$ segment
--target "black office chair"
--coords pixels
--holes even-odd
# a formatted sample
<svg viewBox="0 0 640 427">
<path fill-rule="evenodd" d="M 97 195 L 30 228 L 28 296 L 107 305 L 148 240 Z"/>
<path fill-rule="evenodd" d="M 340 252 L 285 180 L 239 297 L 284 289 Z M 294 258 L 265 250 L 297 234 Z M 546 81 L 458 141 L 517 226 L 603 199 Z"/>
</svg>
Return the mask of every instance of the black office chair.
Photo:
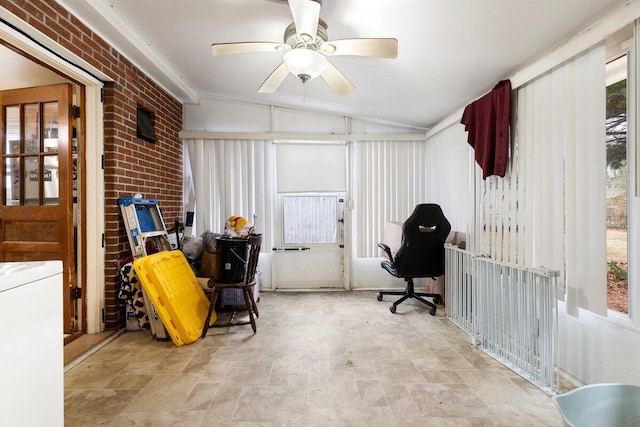
<svg viewBox="0 0 640 427">
<path fill-rule="evenodd" d="M 435 204 L 420 204 L 403 224 L 402 229 L 402 242 L 394 257 L 388 245 L 379 242 L 378 247 L 386 253 L 387 260 L 381 261 L 381 266 L 393 276 L 404 279 L 407 283 L 406 291 L 381 291 L 377 297 L 378 301 L 382 301 L 383 295 L 403 295 L 390 306 L 390 311 L 395 314 L 397 305 L 410 298 L 414 298 L 430 307 L 429 313 L 435 316 L 437 305 L 443 300 L 440 294 L 414 292 L 413 278 L 435 278 L 444 274 L 444 243 L 451 229 L 451 225 L 444 215 L 439 205 Z M 427 300 L 422 297 L 433 297 L 433 302 Z"/>
</svg>

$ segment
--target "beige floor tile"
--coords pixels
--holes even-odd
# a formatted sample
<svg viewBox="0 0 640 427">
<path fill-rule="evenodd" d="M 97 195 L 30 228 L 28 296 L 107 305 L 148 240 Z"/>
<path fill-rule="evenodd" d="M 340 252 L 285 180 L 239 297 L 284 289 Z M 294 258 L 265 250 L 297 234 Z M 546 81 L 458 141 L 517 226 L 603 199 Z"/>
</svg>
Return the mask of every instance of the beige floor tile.
<svg viewBox="0 0 640 427">
<path fill-rule="evenodd" d="M 340 407 L 338 408 L 311 408 L 307 425 L 314 427 L 350 427 L 354 426 L 379 427 L 392 427 L 397 425 L 393 413 L 389 407 L 376 407 L 348 408 Z"/>
<path fill-rule="evenodd" d="M 195 425 L 200 425 L 203 421 L 207 411 L 187 410 L 179 410 L 177 411 L 163 411 L 147 413 L 145 418 L 141 425 L 159 427 L 191 427 Z"/>
<path fill-rule="evenodd" d="M 220 386 L 217 391 L 203 421 L 203 425 L 210 426 L 217 426 L 232 422 L 233 415 L 237 405 L 238 400 L 242 392 L 242 387 L 238 386 L 232 386 L 228 387 L 224 386 Z"/>
<path fill-rule="evenodd" d="M 561 415 L 556 411 L 549 411 L 547 405 L 543 403 L 527 402 L 513 404 L 489 405 L 491 416 L 496 426 L 505 427 L 517 426 L 528 427 L 555 427 L 563 425 Z"/>
<path fill-rule="evenodd" d="M 421 414 L 427 417 L 459 418 L 480 417 L 488 415 L 489 411 L 487 406 L 473 390 L 467 384 L 409 384 L 407 388 L 411 397 Z"/>
<path fill-rule="evenodd" d="M 371 380 L 364 380 L 356 382 L 360 398 L 367 407 L 385 407 L 389 406 L 388 402 L 384 393 L 382 386 L 379 381 Z"/>
<path fill-rule="evenodd" d="M 530 397 L 508 377 L 504 373 L 506 369 L 494 370 L 462 369 L 455 372 L 472 388 L 485 403 L 489 405 L 498 404 L 516 404 Z M 540 390 L 539 394 L 544 394 Z"/>
<path fill-rule="evenodd" d="M 191 394 L 198 380 L 198 376 L 193 374 L 178 374 L 169 375 L 163 374 L 154 376 L 149 382 L 127 406 L 123 412 L 139 412 L 156 413 L 166 411 L 177 411 L 185 409 L 185 404 L 188 398 Z"/>
<path fill-rule="evenodd" d="M 307 396 L 307 388 L 303 387 L 257 387 L 249 386 L 244 388 L 238 400 L 233 416 L 233 421 L 270 422 L 290 423 L 291 422 L 302 422 L 308 418 L 309 400 Z"/>
<path fill-rule="evenodd" d="M 135 390 L 139 391 L 143 388 L 153 379 L 153 375 L 136 375 L 125 373 L 123 374 L 119 374 L 112 379 L 108 384 L 104 386 L 104 389 L 127 390 Z"/>
<path fill-rule="evenodd" d="M 560 425 L 560 417 L 549 396 L 470 344 L 468 336 L 444 317 L 444 310 L 439 308 L 436 316 L 431 316 L 424 306 L 412 303 L 400 305 L 396 314 L 388 312 L 389 301 L 378 302 L 374 291 L 320 293 L 264 292 L 261 296 L 256 334 L 247 326 L 210 329 L 206 338 L 180 347 L 153 339 L 149 331 L 125 331 L 83 360 L 74 362 L 65 373 L 65 426 L 126 426 L 304 427 L 377 426 L 404 427 L 441 426 L 445 427 L 542 426 Z"/>
<path fill-rule="evenodd" d="M 64 406 L 65 416 L 65 426 L 69 427 L 76 426 L 90 426 L 99 425 L 110 420 L 119 415 L 122 411 L 137 394 L 137 390 L 87 389 L 82 390 L 65 391 L 65 402 Z"/>
</svg>

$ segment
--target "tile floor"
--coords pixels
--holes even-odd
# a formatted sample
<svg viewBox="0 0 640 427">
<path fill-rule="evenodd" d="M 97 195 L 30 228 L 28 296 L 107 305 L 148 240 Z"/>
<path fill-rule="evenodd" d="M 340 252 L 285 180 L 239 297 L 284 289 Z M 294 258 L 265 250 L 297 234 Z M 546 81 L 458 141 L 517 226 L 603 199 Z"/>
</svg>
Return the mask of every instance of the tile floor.
<svg viewBox="0 0 640 427">
<path fill-rule="evenodd" d="M 436 316 L 430 316 L 425 308 L 416 302 L 402 303 L 395 314 L 389 313 L 390 297 L 378 303 L 375 292 L 262 293 L 257 333 L 253 335 L 250 326 L 210 329 L 206 338 L 182 347 L 152 339 L 149 331 L 125 332 L 65 372 L 65 426 L 125 425 L 164 426 L 305 426 L 520 426 L 561 426 L 561 419 L 549 396 L 469 344 L 468 336 L 445 318 L 441 306 Z"/>
</svg>

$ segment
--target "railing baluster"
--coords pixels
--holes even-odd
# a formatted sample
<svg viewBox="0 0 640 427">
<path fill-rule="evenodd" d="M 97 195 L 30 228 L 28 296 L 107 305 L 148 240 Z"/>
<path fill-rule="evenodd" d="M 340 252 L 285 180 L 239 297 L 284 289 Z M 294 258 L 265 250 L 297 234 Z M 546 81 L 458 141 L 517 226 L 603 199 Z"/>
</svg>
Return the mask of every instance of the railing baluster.
<svg viewBox="0 0 640 427">
<path fill-rule="evenodd" d="M 448 318 L 471 336 L 471 342 L 549 394 L 555 394 L 559 389 L 559 378 L 556 364 L 558 343 L 557 280 L 559 272 L 542 268 L 528 268 L 495 261 L 449 245 L 445 245 L 445 293 Z"/>
</svg>

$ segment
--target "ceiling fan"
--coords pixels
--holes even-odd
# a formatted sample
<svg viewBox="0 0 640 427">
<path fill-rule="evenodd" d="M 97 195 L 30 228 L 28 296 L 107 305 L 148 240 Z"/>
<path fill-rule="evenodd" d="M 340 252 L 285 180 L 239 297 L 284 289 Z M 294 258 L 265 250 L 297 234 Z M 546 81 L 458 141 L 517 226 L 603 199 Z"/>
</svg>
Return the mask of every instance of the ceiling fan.
<svg viewBox="0 0 640 427">
<path fill-rule="evenodd" d="M 322 0 L 287 0 L 293 17 L 293 23 L 286 28 L 283 43 L 253 41 L 255 42 L 216 43 L 212 44 L 212 53 L 217 56 L 231 54 L 261 52 L 277 52 L 284 53 L 283 61 L 269 76 L 257 91 L 263 93 L 274 93 L 290 72 L 304 83 L 320 75 L 337 95 L 342 96 L 352 92 L 356 87 L 326 58 L 329 56 L 350 55 L 385 58 L 397 58 L 397 40 L 393 38 L 361 38 L 334 40 L 328 40 L 327 24 L 319 18 Z"/>
</svg>

